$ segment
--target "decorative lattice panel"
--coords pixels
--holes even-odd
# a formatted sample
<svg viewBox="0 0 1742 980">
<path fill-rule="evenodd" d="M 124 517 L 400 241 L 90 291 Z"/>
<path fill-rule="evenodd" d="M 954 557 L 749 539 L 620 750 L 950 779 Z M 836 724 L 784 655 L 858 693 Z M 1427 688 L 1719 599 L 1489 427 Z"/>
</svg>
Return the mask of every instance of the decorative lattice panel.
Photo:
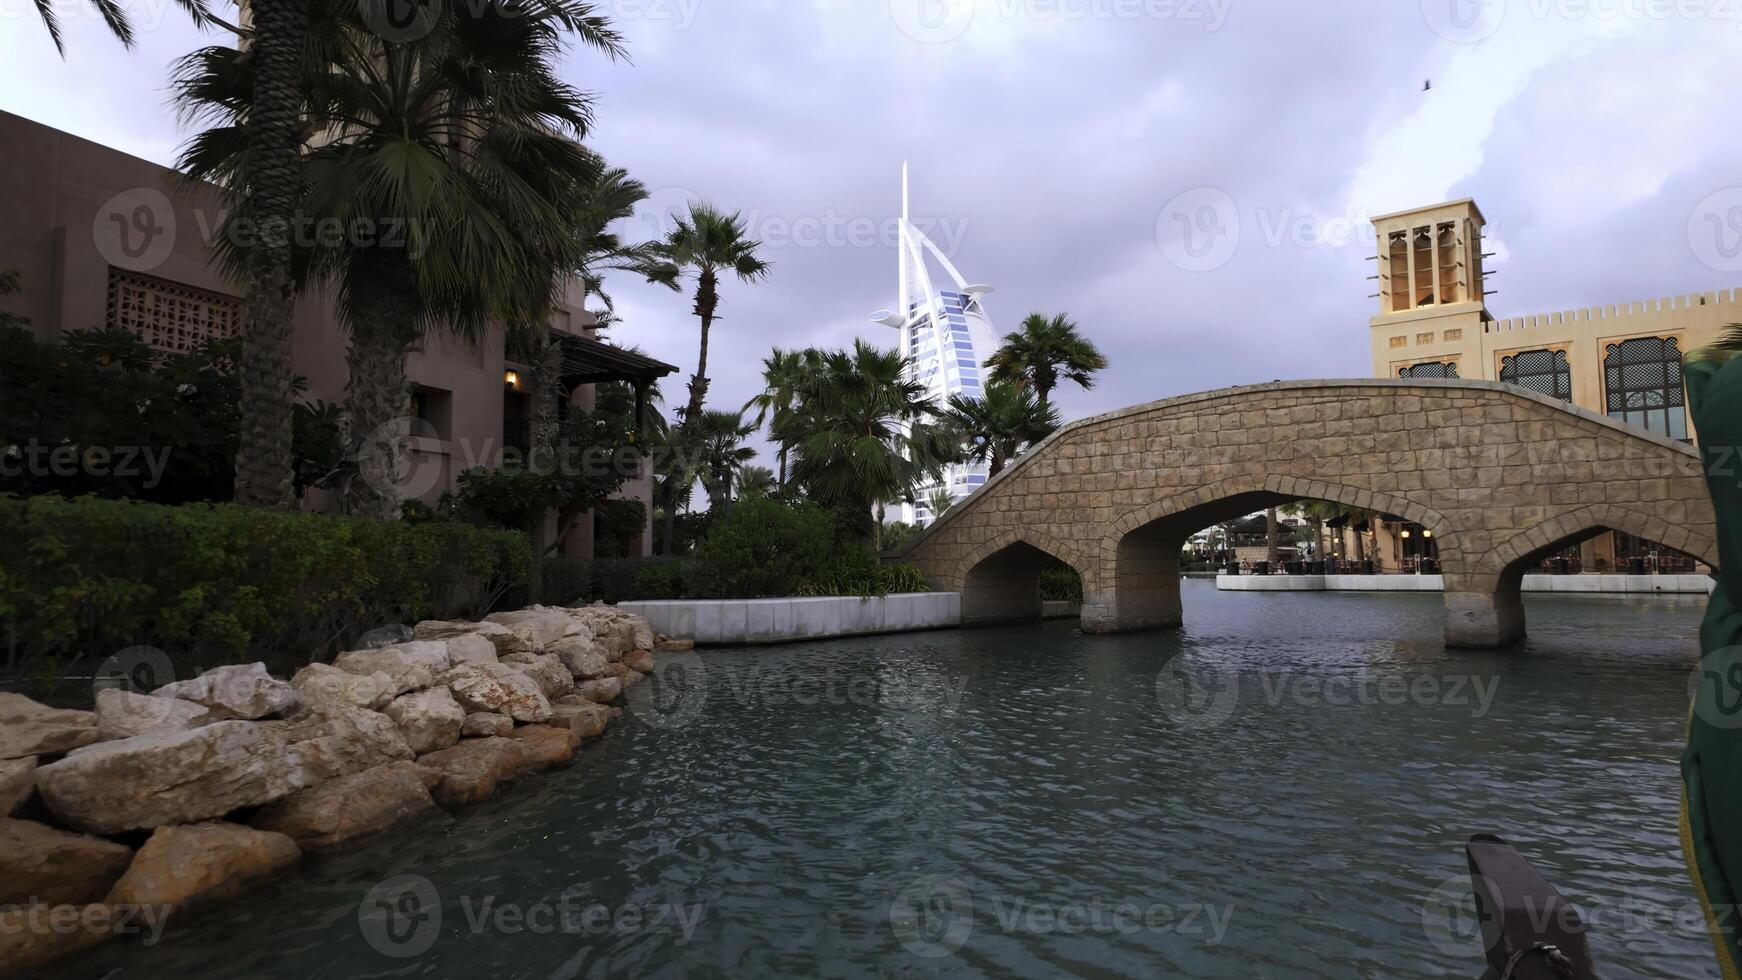
<svg viewBox="0 0 1742 980">
<path fill-rule="evenodd" d="M 206 342 L 237 336 L 241 328 L 242 303 L 237 298 L 111 267 L 108 286 L 108 324 L 132 331 L 154 349 L 172 353 L 186 352 Z"/>
</svg>

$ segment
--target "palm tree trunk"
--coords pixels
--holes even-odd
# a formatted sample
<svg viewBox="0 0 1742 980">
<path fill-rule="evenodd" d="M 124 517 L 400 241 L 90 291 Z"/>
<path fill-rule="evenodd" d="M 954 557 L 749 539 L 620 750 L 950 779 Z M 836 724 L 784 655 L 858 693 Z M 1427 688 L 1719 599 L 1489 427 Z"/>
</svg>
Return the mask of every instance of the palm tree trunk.
<svg viewBox="0 0 1742 980">
<path fill-rule="evenodd" d="M 254 165 L 245 205 L 261 235 L 247 266 L 247 301 L 242 329 L 243 344 L 238 373 L 240 389 L 240 425 L 235 470 L 235 499 L 240 504 L 287 506 L 294 504 L 292 454 L 293 409 L 291 332 L 296 290 L 291 275 L 291 234 L 301 182 L 301 97 L 298 74 L 307 22 L 307 5 L 299 0 L 256 0 L 251 7 L 253 35 L 248 43 L 254 63 L 254 93 L 247 125 L 247 140 Z"/>
<path fill-rule="evenodd" d="M 408 388 L 405 367 L 406 349 L 389 327 L 358 323 L 354 329 L 347 355 L 350 376 L 345 397 L 345 411 L 349 423 L 352 457 L 358 462 L 359 474 L 347 487 L 347 504 L 352 513 L 389 521 L 399 517 L 409 419 L 407 415 Z"/>
<path fill-rule="evenodd" d="M 530 448 L 535 470 L 556 465 L 555 455 L 559 436 L 559 400 L 562 393 L 560 377 L 563 359 L 563 348 L 550 333 L 548 327 L 540 327 L 541 340 L 535 344 L 533 353 L 532 392 L 530 427 Z"/>
<path fill-rule="evenodd" d="M 1267 508 L 1266 517 L 1266 532 L 1267 560 L 1273 567 L 1278 564 L 1280 559 L 1279 538 L 1279 524 L 1276 507 Z"/>
<path fill-rule="evenodd" d="M 683 421 L 684 443 L 687 449 L 700 431 L 699 426 L 708 387 L 707 364 L 711 326 L 718 306 L 717 277 L 713 271 L 705 269 L 699 275 L 694 311 L 701 321 L 701 327 L 697 369 L 689 385 L 689 397 Z"/>
</svg>

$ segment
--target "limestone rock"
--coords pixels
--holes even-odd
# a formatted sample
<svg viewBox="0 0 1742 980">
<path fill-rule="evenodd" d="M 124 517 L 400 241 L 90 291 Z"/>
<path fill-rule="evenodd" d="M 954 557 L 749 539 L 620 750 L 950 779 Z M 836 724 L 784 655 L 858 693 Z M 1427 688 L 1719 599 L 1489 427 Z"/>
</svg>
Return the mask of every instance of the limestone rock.
<svg viewBox="0 0 1742 980">
<path fill-rule="evenodd" d="M 186 730 L 217 720 L 224 720 L 224 715 L 194 702 L 171 697 L 138 694 L 119 688 L 104 688 L 96 694 L 96 722 L 102 737 L 106 739 L 120 739 L 153 732 Z"/>
<path fill-rule="evenodd" d="M 229 665 L 215 668 L 193 679 L 165 685 L 154 692 L 155 696 L 176 698 L 202 705 L 213 710 L 214 717 L 244 720 L 255 720 L 287 713 L 297 704 L 296 692 L 289 684 L 270 675 L 262 662 L 246 665 Z"/>
<path fill-rule="evenodd" d="M 397 692 L 397 684 L 393 676 L 385 672 L 355 673 L 324 664 L 310 664 L 300 669 L 291 680 L 291 685 L 298 693 L 300 699 L 306 702 L 333 701 L 364 709 L 379 710 L 394 699 Z"/>
<path fill-rule="evenodd" d="M 386 673 L 392 680 L 394 696 L 437 686 L 441 673 L 451 665 L 446 641 L 415 641 L 411 643 L 378 649 L 346 652 L 335 659 L 333 666 L 341 670 L 358 674 Z"/>
<path fill-rule="evenodd" d="M 645 679 L 645 675 L 623 663 L 616 663 L 609 665 L 608 675 L 620 681 L 625 690 L 631 687 Z"/>
<path fill-rule="evenodd" d="M 421 757 L 417 761 L 418 765 L 434 770 L 441 775 L 441 781 L 434 787 L 433 794 L 438 803 L 448 806 L 477 802 L 493 796 L 500 783 L 512 779 L 535 764 L 532 753 L 522 744 L 509 738 L 490 737 L 466 740 L 453 747 Z"/>
<path fill-rule="evenodd" d="M 58 755 L 98 741 L 101 737 L 94 712 L 50 708 L 22 695 L 0 691 L 0 761 L 43 755 Z"/>
<path fill-rule="evenodd" d="M 575 679 L 569 670 L 557 656 L 550 654 L 539 655 L 521 654 L 517 660 L 507 661 L 508 665 L 532 678 L 548 700 L 568 694 L 574 689 Z"/>
<path fill-rule="evenodd" d="M 623 664 L 644 675 L 653 672 L 655 665 L 653 654 L 647 649 L 633 651 L 624 657 Z"/>
<path fill-rule="evenodd" d="M 496 646 L 485 636 L 474 633 L 467 633 L 447 639 L 451 664 L 457 665 L 469 663 L 478 664 L 495 662 L 500 658 Z"/>
<path fill-rule="evenodd" d="M 511 635 L 507 627 L 497 623 L 487 622 L 452 621 L 427 621 L 417 624 L 413 631 L 415 640 L 451 640 L 459 636 L 476 635 L 490 642 L 494 646 L 508 642 Z"/>
<path fill-rule="evenodd" d="M 81 907 L 69 906 L 51 909 L 13 908 L 0 909 L 0 968 L 8 975 L 19 975 L 113 937 L 119 919 L 107 905 L 94 904 Z M 144 929 L 136 920 L 132 925 Z"/>
<path fill-rule="evenodd" d="M 142 846 L 131 865 L 109 893 L 107 903 L 114 904 L 180 907 L 235 895 L 301 860 L 301 851 L 289 836 L 230 823 L 215 822 L 158 828 Z"/>
<path fill-rule="evenodd" d="M 37 902 L 50 905 L 85 904 L 101 900 L 127 868 L 134 855 L 130 848 L 110 841 L 61 831 L 30 821 L 0 818 L 0 906 Z"/>
<path fill-rule="evenodd" d="M 0 760 L 0 817 L 10 816 L 27 800 L 34 790 L 37 762 L 34 756 L 13 760 Z"/>
<path fill-rule="evenodd" d="M 360 650 L 384 648 L 409 642 L 414 639 L 413 631 L 402 624 L 395 624 L 372 629 L 363 634 L 357 642 L 355 648 Z"/>
<path fill-rule="evenodd" d="M 621 696 L 624 689 L 623 681 L 615 677 L 608 676 L 575 685 L 574 693 L 585 700 L 600 704 L 608 704 Z"/>
<path fill-rule="evenodd" d="M 511 665 L 498 663 L 454 667 L 443 676 L 457 701 L 469 712 L 480 711 L 506 714 L 521 723 L 538 723 L 548 720 L 550 713 L 549 702 L 534 680 Z"/>
<path fill-rule="evenodd" d="M 547 725 L 533 725 L 517 728 L 510 737 L 524 747 L 530 755 L 533 768 L 543 769 L 569 763 L 580 740 L 570 728 Z"/>
<path fill-rule="evenodd" d="M 533 652 L 542 651 L 568 636 L 581 630 L 582 626 L 565 611 L 543 607 L 535 606 L 524 610 L 492 614 L 486 617 L 486 622 L 496 623 L 527 636 L 533 646 Z"/>
<path fill-rule="evenodd" d="M 554 706 L 550 725 L 567 728 L 578 741 L 599 736 L 605 731 L 611 716 L 607 707 L 588 701 L 577 700 L 572 697 Z"/>
<path fill-rule="evenodd" d="M 579 637 L 570 637 L 553 646 L 552 651 L 570 671 L 577 680 L 591 680 L 608 674 L 609 659 L 595 641 Z"/>
<path fill-rule="evenodd" d="M 679 639 L 661 636 L 656 641 L 653 647 L 654 653 L 667 652 L 681 652 L 692 651 L 695 647 L 694 639 Z"/>
<path fill-rule="evenodd" d="M 385 712 L 395 723 L 412 752 L 419 755 L 450 747 L 459 740 L 466 714 L 446 687 L 438 687 L 401 696 L 388 705 Z"/>
<path fill-rule="evenodd" d="M 264 804 L 327 780 L 413 756 L 391 720 L 380 714 L 330 703 L 306 706 L 293 720 L 264 722 L 224 721 L 186 731 L 161 732 L 93 745 L 36 771 L 37 791 L 56 814 L 78 828 L 108 834 L 211 819 L 243 807 Z"/>
<path fill-rule="evenodd" d="M 487 712 L 478 712 L 466 715 L 461 731 L 462 737 L 470 738 L 496 736 L 506 736 L 512 733 L 514 726 L 513 719 L 507 715 Z"/>
<path fill-rule="evenodd" d="M 307 851 L 327 849 L 388 828 L 406 818 L 435 807 L 429 790 L 441 782 L 441 774 L 413 763 L 401 761 L 335 779 L 272 803 L 259 812 L 252 821 L 253 827 L 286 835 Z"/>
</svg>

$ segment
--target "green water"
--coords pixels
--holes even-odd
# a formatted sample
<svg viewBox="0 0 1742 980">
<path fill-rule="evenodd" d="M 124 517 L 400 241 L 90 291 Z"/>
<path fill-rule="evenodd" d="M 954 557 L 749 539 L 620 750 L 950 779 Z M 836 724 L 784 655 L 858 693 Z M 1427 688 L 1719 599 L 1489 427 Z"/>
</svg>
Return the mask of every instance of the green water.
<svg viewBox="0 0 1742 980">
<path fill-rule="evenodd" d="M 665 659 L 663 681 L 637 688 L 630 713 L 569 770 L 524 780 L 494 801 L 400 827 L 388 838 L 308 862 L 287 878 L 205 914 L 174 920 L 156 946 L 111 945 L 55 969 L 53 977 L 932 977 L 1476 977 L 1479 952 L 1455 903 L 1465 891 L 1462 841 L 1480 831 L 1509 837 L 1587 914 L 1604 977 L 1716 977 L 1676 842 L 1676 766 L 1701 600 L 1530 599 L 1531 641 L 1502 655 L 1444 651 L 1438 595 L 1224 594 L 1190 581 L 1183 632 L 1084 638 L 1071 623 L 838 641 Z"/>
</svg>

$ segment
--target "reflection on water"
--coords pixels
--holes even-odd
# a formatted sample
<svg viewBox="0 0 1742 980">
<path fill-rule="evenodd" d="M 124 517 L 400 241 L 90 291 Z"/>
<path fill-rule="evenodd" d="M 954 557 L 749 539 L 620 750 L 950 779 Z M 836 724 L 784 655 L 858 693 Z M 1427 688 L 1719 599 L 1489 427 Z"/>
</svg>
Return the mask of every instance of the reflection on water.
<svg viewBox="0 0 1742 980">
<path fill-rule="evenodd" d="M 1604 976 L 1716 977 L 1677 844 L 1677 760 L 1702 600 L 1530 598 L 1531 639 L 1523 651 L 1476 655 L 1443 650 L 1436 595 L 1225 594 L 1188 582 L 1186 630 L 1124 637 L 1081 637 L 1072 623 L 852 640 L 751 651 L 706 651 L 683 673 L 565 772 L 527 780 L 496 800 L 306 865 L 281 883 L 171 928 L 157 948 L 108 947 L 75 962 L 74 975 L 340 977 L 812 976 L 1475 977 L 1480 958 L 1457 904 L 1466 889 L 1461 843 L 1473 832 L 1495 832 L 1517 843 L 1588 916 Z"/>
</svg>

